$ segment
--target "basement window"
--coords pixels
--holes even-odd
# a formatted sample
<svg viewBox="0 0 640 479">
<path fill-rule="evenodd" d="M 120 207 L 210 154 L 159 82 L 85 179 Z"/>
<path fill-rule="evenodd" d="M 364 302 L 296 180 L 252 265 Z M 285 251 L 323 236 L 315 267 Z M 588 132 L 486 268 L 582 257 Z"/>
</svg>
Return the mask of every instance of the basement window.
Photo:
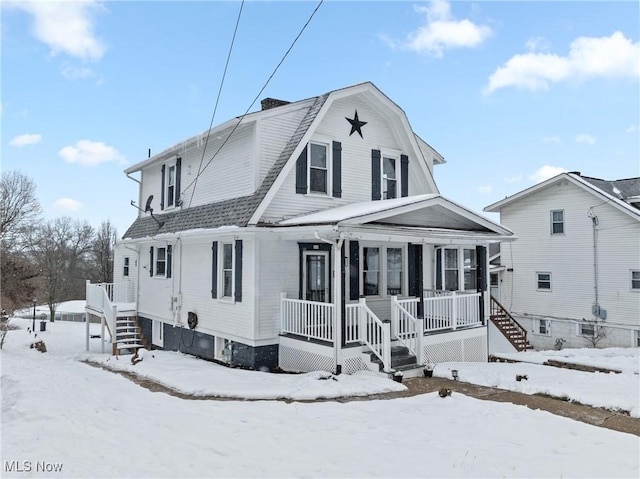
<svg viewBox="0 0 640 479">
<path fill-rule="evenodd" d="M 541 335 L 550 336 L 551 333 L 550 320 L 546 319 L 537 319 L 536 322 L 535 329 L 534 333 Z"/>
</svg>

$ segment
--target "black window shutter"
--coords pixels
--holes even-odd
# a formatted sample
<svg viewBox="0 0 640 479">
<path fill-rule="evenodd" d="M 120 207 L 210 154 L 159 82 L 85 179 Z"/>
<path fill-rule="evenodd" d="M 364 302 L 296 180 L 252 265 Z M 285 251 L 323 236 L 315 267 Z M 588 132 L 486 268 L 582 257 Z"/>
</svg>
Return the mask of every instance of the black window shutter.
<svg viewBox="0 0 640 479">
<path fill-rule="evenodd" d="M 371 175 L 372 185 L 372 200 L 381 200 L 381 155 L 380 150 L 373 149 L 371 157 L 372 161 Z"/>
<path fill-rule="evenodd" d="M 401 155 L 401 197 L 408 197 L 408 182 L 409 174 L 408 176 L 409 164 L 409 160 L 407 155 Z"/>
<path fill-rule="evenodd" d="M 242 300 L 242 269 L 243 263 L 242 259 L 243 251 L 243 244 L 242 240 L 235 240 L 235 263 L 234 267 L 235 271 L 234 285 L 235 301 L 240 303 Z"/>
<path fill-rule="evenodd" d="M 409 291 L 409 295 L 414 297 L 422 295 L 422 244 L 409 244 L 408 249 L 408 269 Z"/>
<path fill-rule="evenodd" d="M 218 247 L 218 241 L 214 241 L 212 244 L 212 281 L 211 298 L 217 298 L 217 289 L 218 269 L 217 265 Z"/>
<path fill-rule="evenodd" d="M 166 277 L 171 279 L 172 275 L 172 245 L 167 245 L 166 256 Z"/>
<path fill-rule="evenodd" d="M 486 246 L 476 245 L 476 259 L 477 291 L 481 293 L 479 299 L 479 313 L 482 323 L 484 324 L 485 315 L 484 306 L 484 299 L 487 286 L 485 279 L 486 277 L 487 267 Z"/>
<path fill-rule="evenodd" d="M 181 183 L 181 163 L 182 159 L 178 158 L 176 161 L 176 166 L 175 189 L 175 202 L 174 204 L 176 207 L 181 205 L 180 199 Z"/>
<path fill-rule="evenodd" d="M 154 249 L 152 245 L 150 248 L 150 257 L 149 272 L 150 276 L 153 276 L 154 260 Z"/>
<path fill-rule="evenodd" d="M 297 160 L 296 165 L 296 194 L 307 194 L 307 147 L 305 147 Z"/>
<path fill-rule="evenodd" d="M 352 239 L 349 243 L 349 287 L 350 295 L 349 293 L 350 300 L 359 300 L 359 242 Z"/>
<path fill-rule="evenodd" d="M 165 165 L 162 165 L 161 170 L 161 194 L 160 209 L 162 210 L 164 209 L 165 193 Z"/>
<path fill-rule="evenodd" d="M 340 198 L 341 196 L 341 142 L 333 141 L 333 197 Z"/>
</svg>

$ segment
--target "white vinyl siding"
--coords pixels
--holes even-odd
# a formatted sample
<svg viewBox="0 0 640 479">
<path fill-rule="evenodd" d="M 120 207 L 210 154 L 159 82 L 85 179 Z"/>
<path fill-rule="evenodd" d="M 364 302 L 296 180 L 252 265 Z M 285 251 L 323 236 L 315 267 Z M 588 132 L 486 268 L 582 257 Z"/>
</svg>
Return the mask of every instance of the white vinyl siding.
<svg viewBox="0 0 640 479">
<path fill-rule="evenodd" d="M 607 312 L 607 323 L 635 328 L 640 328 L 640 308 L 637 291 L 630 291 L 630 270 L 640 271 L 640 249 L 637 244 L 640 233 L 640 222 L 578 186 L 566 182 L 562 184 L 554 184 L 501 209 L 501 223 L 515 233 L 518 241 L 503 244 L 502 261 L 506 268 L 501 289 L 505 305 L 509 305 L 512 313 L 580 320 L 592 317 L 591 307 L 594 302 L 593 222 L 586 214 L 591 205 L 597 218 L 598 302 Z M 565 229 L 565 235 L 550 235 L 549 212 L 557 209 L 559 204 L 563 206 Z M 536 294 L 537 288 L 536 272 L 549 272 L 552 277 L 552 292 Z"/>
</svg>

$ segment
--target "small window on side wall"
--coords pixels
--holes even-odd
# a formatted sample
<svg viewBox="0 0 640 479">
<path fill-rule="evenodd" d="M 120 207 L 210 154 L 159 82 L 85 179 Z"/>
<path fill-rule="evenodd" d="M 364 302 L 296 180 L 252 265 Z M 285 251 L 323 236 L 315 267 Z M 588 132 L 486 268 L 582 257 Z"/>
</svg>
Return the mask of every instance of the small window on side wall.
<svg viewBox="0 0 640 479">
<path fill-rule="evenodd" d="M 551 235 L 560 234 L 558 235 L 564 234 L 564 210 L 551 210 Z"/>
<path fill-rule="evenodd" d="M 551 291 L 551 273 L 545 272 L 536 272 L 537 278 L 537 290 L 542 291 Z"/>
<path fill-rule="evenodd" d="M 631 290 L 636 291 L 640 291 L 640 270 L 635 270 L 631 271 Z"/>
<path fill-rule="evenodd" d="M 550 335 L 550 321 L 545 319 L 541 319 L 537 320 L 536 330 L 536 334 L 545 335 Z"/>
<path fill-rule="evenodd" d="M 124 257 L 123 273 L 123 277 L 128 277 L 129 275 L 129 257 Z"/>
</svg>

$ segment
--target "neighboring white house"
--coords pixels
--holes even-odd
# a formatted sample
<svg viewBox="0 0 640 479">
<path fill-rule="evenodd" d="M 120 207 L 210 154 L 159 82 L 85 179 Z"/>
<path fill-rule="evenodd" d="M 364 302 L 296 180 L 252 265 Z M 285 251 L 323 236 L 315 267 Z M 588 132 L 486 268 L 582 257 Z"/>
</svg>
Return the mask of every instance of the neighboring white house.
<svg viewBox="0 0 640 479">
<path fill-rule="evenodd" d="M 495 282 L 499 285 L 499 301 L 529 333 L 526 337 L 537 350 L 557 347 L 584 347 L 589 345 L 630 347 L 640 345 L 640 177 L 609 181 L 583 176 L 577 172 L 561 174 L 486 207 L 486 212 L 500 212 L 501 223 L 517 235 L 518 241 L 501 246 L 500 268 L 496 268 Z M 600 338 L 592 341 L 594 334 Z"/>
<path fill-rule="evenodd" d="M 444 162 L 442 156 L 413 132 L 404 111 L 368 81 L 294 103 L 272 99 L 263 100 L 261 111 L 236 118 L 186 140 L 125 170 L 127 175 L 139 174 L 139 215 L 116 247 L 114 285 L 87 285 L 88 312 L 103 317 L 112 331 L 121 317 L 136 317 L 141 329 L 154 346 L 253 368 L 279 368 L 296 371 L 324 370 L 349 373 L 379 366 L 385 371 L 448 360 L 485 361 L 487 356 L 486 336 L 489 301 L 487 293 L 487 245 L 515 239 L 507 229 L 439 195 L 433 176 L 433 167 Z M 126 348 L 126 340 L 116 337 L 114 349 Z"/>
</svg>

